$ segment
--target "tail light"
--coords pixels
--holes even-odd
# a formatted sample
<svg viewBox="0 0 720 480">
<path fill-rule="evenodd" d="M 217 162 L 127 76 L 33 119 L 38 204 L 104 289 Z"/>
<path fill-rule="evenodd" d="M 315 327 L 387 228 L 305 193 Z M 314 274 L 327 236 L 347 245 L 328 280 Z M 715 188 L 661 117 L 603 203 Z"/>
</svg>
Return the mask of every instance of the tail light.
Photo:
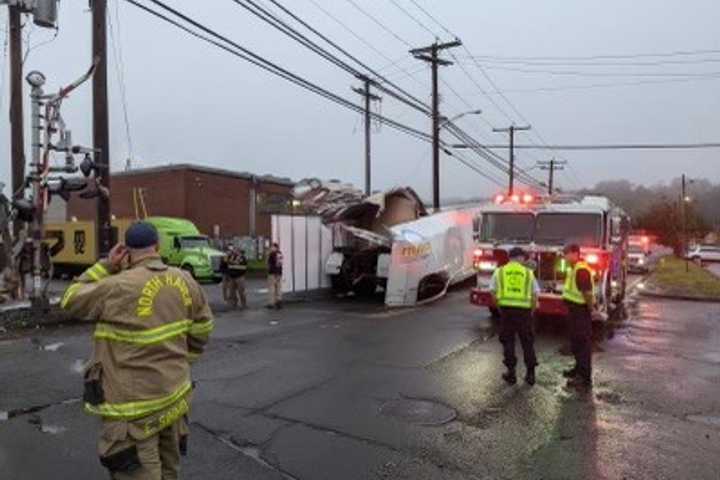
<svg viewBox="0 0 720 480">
<path fill-rule="evenodd" d="M 609 265 L 609 254 L 604 251 L 589 251 L 585 252 L 581 252 L 582 259 L 590 266 L 593 270 L 598 271 L 606 270 Z"/>
</svg>

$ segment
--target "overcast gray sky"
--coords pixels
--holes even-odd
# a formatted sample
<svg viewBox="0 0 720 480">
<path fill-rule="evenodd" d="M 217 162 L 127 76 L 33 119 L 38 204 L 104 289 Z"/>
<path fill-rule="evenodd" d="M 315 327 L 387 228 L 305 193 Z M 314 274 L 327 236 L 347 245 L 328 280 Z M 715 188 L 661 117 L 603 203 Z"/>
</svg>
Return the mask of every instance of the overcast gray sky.
<svg viewBox="0 0 720 480">
<path fill-rule="evenodd" d="M 482 118 L 467 116 L 458 123 L 483 142 L 504 143 L 507 136 L 491 133 L 491 127 L 530 121 L 534 131 L 518 134 L 518 143 L 539 142 L 538 133 L 548 143 L 696 142 L 720 141 L 720 36 L 717 29 L 720 5 L 716 0 L 609 0 L 602 2 L 580 2 L 576 0 L 516 1 L 484 0 L 415 0 L 449 30 L 459 36 L 467 47 L 452 50 L 460 65 L 441 68 L 442 110 L 448 117 L 471 108 L 483 108 Z M 184 162 L 292 177 L 338 178 L 361 185 L 363 180 L 363 141 L 361 117 L 159 21 L 122 0 L 109 0 L 113 44 L 121 54 L 135 166 L 151 166 Z M 429 100 L 430 71 L 407 53 L 409 45 L 421 47 L 435 39 L 421 24 L 444 41 L 453 38 L 408 0 L 395 0 L 415 21 L 389 0 L 281 0 L 288 7 L 351 52 L 423 100 Z M 352 77 L 250 15 L 231 0 L 165 0 L 172 5 L 245 46 L 347 98 L 359 101 L 349 88 L 357 83 Z M 682 173 L 720 181 L 720 150 L 647 152 L 562 152 L 572 166 L 559 176 L 559 184 L 568 188 L 593 185 L 598 180 L 624 178 L 640 183 L 663 182 Z M 24 67 L 45 72 L 50 90 L 73 79 L 88 67 L 90 56 L 90 17 L 86 0 L 66 0 L 60 3 L 60 33 L 54 41 L 31 51 Z M 430 198 L 430 145 L 383 126 L 373 135 L 373 188 L 409 185 Z M 451 158 L 442 158 L 442 196 L 489 195 L 499 188 Z M 115 59 L 111 53 L 109 71 L 110 80 L 112 164 L 121 169 L 129 153 Z M 63 105 L 63 113 L 76 142 L 91 143 L 91 98 L 88 84 Z M 2 55 L 3 85 L 0 122 L 1 179 L 9 179 L 9 145 L 7 59 Z M 382 114 L 427 131 L 430 120 L 387 97 L 382 103 Z M 716 54 L 583 60 L 544 60 L 540 66 L 536 57 L 576 57 L 647 54 L 717 49 Z M 521 165 L 528 168 L 539 159 L 549 159 L 553 152 L 518 152 Z M 35 28 L 30 33 L 30 46 L 52 38 L 52 33 Z M 495 91 L 475 63 L 472 54 L 521 115 Z M 0 6 L 0 41 L 6 42 L 7 9 Z M 356 8 L 353 2 L 391 30 L 390 34 Z M 364 43 L 329 17 L 318 5 L 354 31 Z M 476 158 L 482 168 L 497 176 L 497 171 Z"/>
</svg>

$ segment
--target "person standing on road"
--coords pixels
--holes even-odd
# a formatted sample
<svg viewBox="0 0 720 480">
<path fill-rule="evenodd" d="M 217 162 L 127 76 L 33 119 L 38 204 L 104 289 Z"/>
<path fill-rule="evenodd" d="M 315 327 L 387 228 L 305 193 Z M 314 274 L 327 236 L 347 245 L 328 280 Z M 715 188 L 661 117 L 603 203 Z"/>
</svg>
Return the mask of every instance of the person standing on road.
<svg viewBox="0 0 720 480">
<path fill-rule="evenodd" d="M 539 287 L 532 270 L 527 267 L 522 263 L 526 258 L 525 252 L 520 248 L 512 248 L 509 253 L 509 263 L 495 270 L 491 282 L 491 289 L 501 313 L 499 339 L 503 346 L 504 363 L 508 371 L 501 376 L 510 385 L 517 384 L 516 368 L 517 360 L 515 352 L 515 336 L 519 337 L 523 352 L 526 371 L 525 381 L 529 385 L 535 385 L 535 369 L 538 364 L 534 347 L 533 314 L 539 294 Z"/>
<path fill-rule="evenodd" d="M 247 307 L 245 278 L 248 266 L 248 261 L 243 250 L 233 250 L 227 257 L 226 264 L 227 262 L 228 292 L 228 296 L 227 300 L 233 309 L 238 307 L 238 299 L 243 310 Z"/>
<path fill-rule="evenodd" d="M 571 244 L 564 248 L 565 258 L 570 267 L 567 272 L 562 296 L 568 310 L 568 327 L 570 338 L 571 349 L 575 359 L 575 366 L 571 369 L 564 371 L 563 375 L 568 378 L 567 387 L 586 391 L 592 387 L 592 314 L 594 306 L 594 294 L 593 273 L 591 267 L 585 262 L 580 260 L 580 247 L 576 244 Z"/>
<path fill-rule="evenodd" d="M 283 256 L 281 251 L 280 251 L 278 243 L 273 243 L 269 254 L 267 266 L 268 270 L 268 277 L 270 301 L 266 308 L 276 308 L 278 309 L 282 307 L 282 282 Z"/>
<path fill-rule="evenodd" d="M 158 232 L 148 222 L 136 222 L 126 231 L 125 245 L 119 244 L 113 247 L 107 260 L 101 260 L 83 273 L 65 292 L 60 306 L 73 317 L 96 323 L 94 334 L 94 352 L 85 372 L 83 401 L 86 411 L 102 419 L 99 447 L 100 461 L 114 480 L 169 480 L 178 478 L 180 456 L 186 453 L 189 430 L 187 420 L 193 387 L 189 365 L 202 354 L 213 327 L 213 316 L 202 289 L 186 271 L 164 265 L 158 253 Z"/>
</svg>

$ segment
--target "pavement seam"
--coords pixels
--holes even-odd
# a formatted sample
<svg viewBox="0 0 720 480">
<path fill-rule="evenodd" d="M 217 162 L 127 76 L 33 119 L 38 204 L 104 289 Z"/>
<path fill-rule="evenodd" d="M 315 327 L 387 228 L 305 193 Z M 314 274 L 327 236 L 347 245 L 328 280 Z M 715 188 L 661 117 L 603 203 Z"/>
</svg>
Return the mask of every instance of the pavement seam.
<svg viewBox="0 0 720 480">
<path fill-rule="evenodd" d="M 310 385 L 294 391 L 284 396 L 258 408 L 250 409 L 249 413 L 244 416 L 247 416 L 258 414 L 262 415 L 266 412 L 276 406 L 289 400 L 296 398 L 325 386 L 336 378 L 336 376 L 332 376 L 323 380 L 323 381 Z"/>
<path fill-rule="evenodd" d="M 245 446 L 239 444 L 232 439 L 232 437 L 224 437 L 212 429 L 196 421 L 191 423 L 192 424 L 203 430 L 221 443 L 227 446 L 233 450 L 252 460 L 256 463 L 262 466 L 270 469 L 278 473 L 288 480 L 300 480 L 299 478 L 291 474 L 281 467 L 272 463 L 264 456 L 260 445 L 255 444 L 251 442 L 247 442 Z M 247 450 L 248 446 L 254 448 L 259 451 L 258 455 L 250 454 Z"/>
</svg>

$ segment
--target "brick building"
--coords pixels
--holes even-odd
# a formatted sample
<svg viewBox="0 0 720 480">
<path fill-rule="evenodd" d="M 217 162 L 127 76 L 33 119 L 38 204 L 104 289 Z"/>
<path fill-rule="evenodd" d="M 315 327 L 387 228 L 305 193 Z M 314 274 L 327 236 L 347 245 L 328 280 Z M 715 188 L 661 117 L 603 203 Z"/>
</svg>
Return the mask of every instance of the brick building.
<svg viewBox="0 0 720 480">
<path fill-rule="evenodd" d="M 166 216 L 186 218 L 195 223 L 202 232 L 212 237 L 227 238 L 239 236 L 256 236 L 271 237 L 270 213 L 287 211 L 290 203 L 290 190 L 294 184 L 290 179 L 267 176 L 257 176 L 247 173 L 187 164 L 179 164 L 113 173 L 111 184 L 111 202 L 112 214 L 119 218 L 135 218 L 134 192 L 142 191 L 148 216 Z M 67 206 L 67 219 L 75 217 L 79 220 L 95 220 L 96 203 L 73 196 Z"/>
</svg>

